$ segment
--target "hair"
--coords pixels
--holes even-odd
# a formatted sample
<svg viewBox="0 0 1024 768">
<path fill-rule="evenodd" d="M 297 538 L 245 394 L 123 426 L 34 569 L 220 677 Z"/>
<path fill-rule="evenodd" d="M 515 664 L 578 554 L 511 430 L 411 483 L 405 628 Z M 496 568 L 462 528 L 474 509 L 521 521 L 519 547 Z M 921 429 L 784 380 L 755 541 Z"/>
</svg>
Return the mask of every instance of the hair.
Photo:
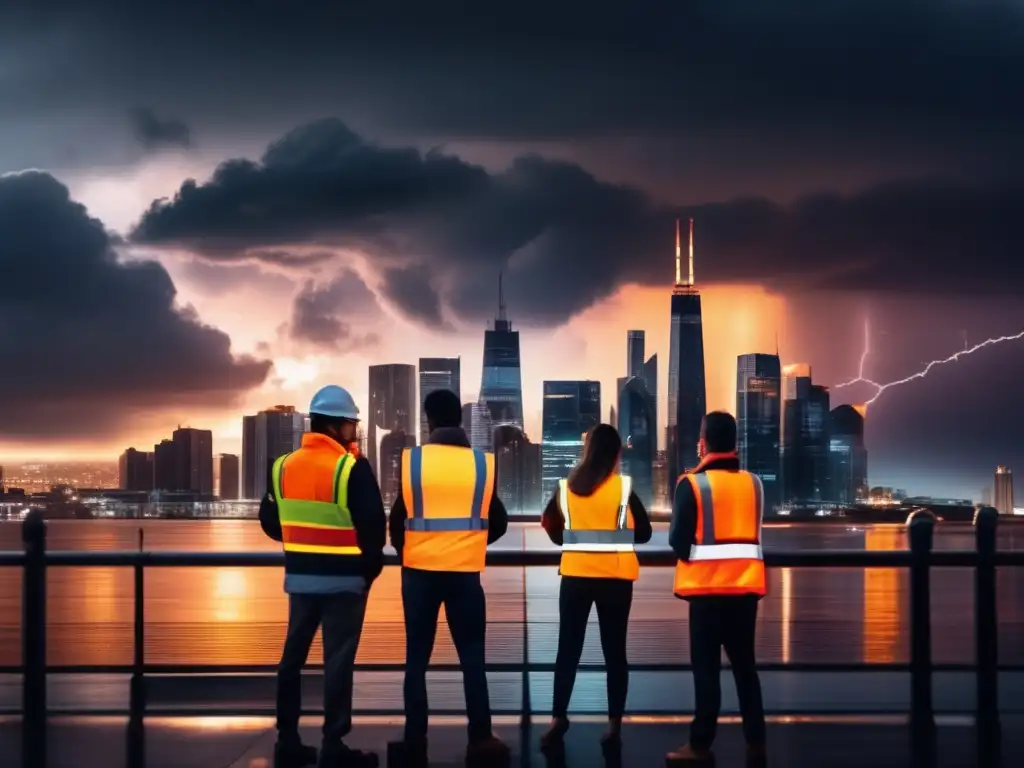
<svg viewBox="0 0 1024 768">
<path fill-rule="evenodd" d="M 316 413 L 310 413 L 310 431 L 316 433 L 328 435 L 337 432 L 346 420 L 339 417 L 330 416 Z"/>
<path fill-rule="evenodd" d="M 586 496 L 594 492 L 614 471 L 622 449 L 622 441 L 616 429 L 608 424 L 599 424 L 590 430 L 586 435 L 582 458 L 580 462 L 571 472 L 568 479 L 568 484 L 573 493 Z"/>
<path fill-rule="evenodd" d="M 736 450 L 737 426 L 735 419 L 730 413 L 723 411 L 714 411 L 705 416 L 702 423 L 701 434 L 704 440 L 706 450 L 711 453 L 728 453 Z"/>
<path fill-rule="evenodd" d="M 458 396 L 449 389 L 433 390 L 425 399 L 423 407 L 427 420 L 430 429 L 460 427 L 462 422 L 462 405 Z"/>
</svg>

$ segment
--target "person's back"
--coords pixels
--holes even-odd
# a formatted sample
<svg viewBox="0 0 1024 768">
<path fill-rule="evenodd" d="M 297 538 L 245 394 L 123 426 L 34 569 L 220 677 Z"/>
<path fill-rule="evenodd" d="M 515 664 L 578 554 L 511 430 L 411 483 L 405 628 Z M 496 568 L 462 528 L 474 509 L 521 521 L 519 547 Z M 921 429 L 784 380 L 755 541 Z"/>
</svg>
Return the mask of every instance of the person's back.
<svg viewBox="0 0 1024 768">
<path fill-rule="evenodd" d="M 720 707 L 721 652 L 724 648 L 732 666 L 749 754 L 755 762 L 763 759 L 765 727 L 762 699 L 754 652 L 758 601 L 766 594 L 767 583 L 761 544 L 761 527 L 763 516 L 763 488 L 757 475 L 741 470 L 735 451 L 736 425 L 732 415 L 716 411 L 705 416 L 699 448 L 701 462 L 695 470 L 680 477 L 676 487 L 669 541 L 678 558 L 674 587 L 674 595 L 689 602 L 691 659 L 693 667 L 696 710 L 691 727 L 689 744 L 667 756 L 668 764 L 710 763 Z"/>
<path fill-rule="evenodd" d="M 402 492 L 393 506 L 389 523 L 391 540 L 402 561 L 402 590 L 407 652 L 404 689 L 406 717 L 404 740 L 389 745 L 389 764 L 427 765 L 427 702 L 426 673 L 434 643 L 440 607 L 444 604 L 446 616 L 462 669 L 469 728 L 468 762 L 497 768 L 508 759 L 508 748 L 493 736 L 485 664 L 486 602 L 480 576 L 485 566 L 487 545 L 501 537 L 507 529 L 507 514 L 495 491 L 494 455 L 473 449 L 461 425 L 461 405 L 455 393 L 440 389 L 427 396 L 424 405 L 430 431 L 429 443 L 402 452 Z"/>
<path fill-rule="evenodd" d="M 587 624 L 592 607 L 596 605 L 603 653 L 606 661 L 609 729 L 601 741 L 605 749 L 617 750 L 628 689 L 628 668 L 626 642 L 634 582 L 639 576 L 639 564 L 634 544 L 648 542 L 652 534 L 650 520 L 639 498 L 632 492 L 630 476 L 618 474 L 622 443 L 616 429 L 602 423 L 588 432 L 581 462 L 559 486 L 542 514 L 542 523 L 552 541 L 563 549 L 560 564 L 559 635 L 555 669 L 551 728 L 540 738 L 543 750 L 559 748 L 569 727 L 568 708 L 585 639 Z"/>
</svg>

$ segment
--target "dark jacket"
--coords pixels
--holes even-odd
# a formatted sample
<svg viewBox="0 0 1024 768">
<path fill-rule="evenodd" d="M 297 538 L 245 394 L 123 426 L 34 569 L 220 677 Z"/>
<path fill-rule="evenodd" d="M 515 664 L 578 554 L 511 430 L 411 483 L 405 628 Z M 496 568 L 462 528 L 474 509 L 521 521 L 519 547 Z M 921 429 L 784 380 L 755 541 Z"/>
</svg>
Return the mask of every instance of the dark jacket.
<svg viewBox="0 0 1024 768">
<path fill-rule="evenodd" d="M 508 517 L 507 512 L 497 493 L 497 484 L 495 478 L 495 486 L 492 493 L 488 514 L 488 544 L 492 544 L 505 535 L 508 525 Z M 400 558 L 404 544 L 405 522 L 408 514 L 402 495 L 399 494 L 392 507 L 388 524 L 391 542 Z M 454 428 L 438 428 L 430 434 L 428 443 L 471 448 L 470 441 L 461 427 Z"/>
<path fill-rule="evenodd" d="M 551 541 L 558 546 L 563 545 L 563 533 L 565 526 L 565 520 L 564 513 L 559 504 L 559 492 L 556 490 L 543 511 L 541 522 Z M 634 518 L 634 541 L 638 544 L 648 543 L 652 537 L 652 526 L 648 512 L 639 498 L 635 493 L 631 492 L 629 499 L 629 506 Z M 591 494 L 580 494 L 585 496 Z"/>
<path fill-rule="evenodd" d="M 358 458 L 349 475 L 348 503 L 362 556 L 358 558 L 291 552 L 285 553 L 287 575 L 358 575 L 365 578 L 367 588 L 383 569 L 383 551 L 386 541 L 386 516 L 379 487 L 369 462 L 364 458 Z M 282 541 L 282 532 L 277 502 L 273 495 L 272 467 L 268 472 L 268 492 L 261 501 L 259 513 L 260 524 L 266 535 L 277 541 Z"/>
<path fill-rule="evenodd" d="M 689 562 L 691 546 L 696 543 L 697 519 L 698 511 L 696 498 L 692 485 L 689 481 L 677 482 L 675 490 L 671 523 L 669 533 L 669 545 L 681 561 Z M 715 454 L 702 461 L 692 473 L 697 474 L 709 470 L 731 470 L 736 471 L 740 469 L 738 457 L 734 454 Z"/>
</svg>

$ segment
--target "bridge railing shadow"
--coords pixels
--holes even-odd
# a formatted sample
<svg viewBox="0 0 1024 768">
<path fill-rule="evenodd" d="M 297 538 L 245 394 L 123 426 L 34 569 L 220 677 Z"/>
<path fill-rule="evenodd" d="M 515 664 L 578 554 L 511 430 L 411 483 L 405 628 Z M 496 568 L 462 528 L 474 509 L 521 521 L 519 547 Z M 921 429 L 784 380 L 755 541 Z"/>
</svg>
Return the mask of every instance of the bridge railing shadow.
<svg viewBox="0 0 1024 768">
<path fill-rule="evenodd" d="M 771 568 L 907 568 L 910 575 L 910 733 L 915 760 L 927 765 L 934 758 L 935 730 L 932 683 L 934 670 L 931 630 L 931 568 L 973 568 L 975 600 L 975 656 L 977 744 L 982 765 L 998 754 L 1001 739 L 998 700 L 998 623 L 996 593 L 996 566 L 1024 566 L 1024 552 L 998 552 L 995 544 L 999 513 L 992 507 L 978 507 L 974 520 L 976 547 L 973 551 L 937 551 L 933 549 L 935 516 L 922 509 L 907 518 L 910 550 L 884 551 L 842 550 L 789 552 L 765 551 L 765 563 Z M 47 568 L 52 567 L 122 567 L 134 570 L 133 652 L 128 707 L 128 764 L 145 765 L 144 725 L 147 712 L 147 675 L 167 672 L 166 667 L 146 663 L 145 576 L 146 568 L 193 567 L 283 567 L 284 559 L 281 552 L 145 552 L 140 532 L 139 550 L 98 552 L 47 551 L 46 524 L 41 510 L 31 511 L 22 526 L 24 552 L 0 552 L 0 566 L 22 567 L 22 666 L 22 750 L 24 767 L 46 765 L 48 674 L 54 671 L 47 664 Z M 559 565 L 558 550 L 492 550 L 487 555 L 487 566 L 523 568 L 523 616 L 527 610 L 526 567 Z M 488 666 L 522 675 L 521 727 L 527 732 L 531 724 L 530 673 L 547 666 L 529 662 L 529 622 L 523 621 L 522 663 Z M 641 550 L 638 554 L 644 567 L 674 567 L 677 561 L 671 550 Z M 249 666 L 175 665 L 175 674 L 209 674 L 253 669 Z M 399 671 L 405 668 L 400 664 L 359 665 L 362 670 Z M 689 668 L 684 664 L 640 665 L 655 671 L 677 671 Z M 786 669 L 815 669 L 812 665 L 787 664 Z M 392 554 L 387 559 L 387 566 L 401 565 Z M 102 671 L 83 666 L 74 672 Z M 197 707 L 195 715 L 208 713 Z"/>
</svg>

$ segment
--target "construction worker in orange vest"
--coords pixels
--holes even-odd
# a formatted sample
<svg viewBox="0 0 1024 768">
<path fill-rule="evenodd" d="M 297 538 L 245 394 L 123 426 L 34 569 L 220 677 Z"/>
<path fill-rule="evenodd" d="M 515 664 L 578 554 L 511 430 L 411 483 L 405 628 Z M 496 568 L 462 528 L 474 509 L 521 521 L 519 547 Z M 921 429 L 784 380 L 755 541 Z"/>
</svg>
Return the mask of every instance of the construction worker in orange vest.
<svg viewBox="0 0 1024 768">
<path fill-rule="evenodd" d="M 760 683 L 755 664 L 755 635 L 758 601 L 767 593 L 761 534 L 764 495 L 760 477 L 740 469 L 736 449 L 736 420 L 726 412 L 711 412 L 704 417 L 698 449 L 700 463 L 696 469 L 679 477 L 676 485 L 669 542 L 678 557 L 674 589 L 675 596 L 690 602 L 689 631 L 694 682 L 695 710 L 688 744 L 666 756 L 667 765 L 708 764 L 714 760 L 711 750 L 716 731 L 721 699 L 720 680 L 722 648 L 729 658 L 737 690 L 749 760 L 753 765 L 764 761 L 765 721 Z"/>
<path fill-rule="evenodd" d="M 370 586 L 382 569 L 387 523 L 379 487 L 368 461 L 353 456 L 345 447 L 353 442 L 360 414 L 350 393 L 333 384 L 317 391 L 310 405 L 310 432 L 303 434 L 301 448 L 276 459 L 272 465 L 269 490 L 260 507 L 260 522 L 266 534 L 283 544 L 285 556 L 285 590 L 290 598 L 287 636 L 278 671 L 276 768 L 296 768 L 317 763 L 322 768 L 377 768 L 378 756 L 347 747 L 342 740 L 351 731 L 354 663 L 362 629 Z M 318 763 L 316 749 L 302 744 L 298 729 L 301 706 L 301 674 L 315 634 L 322 627 L 325 674 L 323 740 Z"/>
<path fill-rule="evenodd" d="M 424 399 L 424 409 L 430 433 L 427 444 L 403 450 L 401 471 L 402 491 L 392 507 L 389 524 L 391 540 L 402 561 L 402 592 L 406 632 L 406 663 L 404 687 L 405 717 L 404 740 L 388 745 L 389 765 L 426 766 L 428 713 L 426 673 L 434 645 L 440 607 L 444 605 L 447 621 L 462 669 L 468 724 L 467 764 L 491 768 L 499 768 L 509 760 L 509 748 L 493 735 L 485 663 L 486 605 L 481 579 L 488 544 L 498 540 L 507 530 L 507 512 L 497 496 L 493 454 L 473 449 L 461 424 L 461 404 L 457 395 L 448 390 L 434 390 Z"/>
<path fill-rule="evenodd" d="M 633 491 L 630 476 L 619 474 L 622 441 L 615 427 L 601 423 L 587 433 L 581 461 L 560 484 L 542 514 L 542 523 L 553 543 L 563 548 L 560 565 L 559 632 L 554 678 L 553 717 L 549 730 L 541 737 L 541 747 L 547 753 L 560 747 L 569 728 L 568 709 L 583 648 L 589 615 L 596 603 L 601 642 L 607 670 L 608 730 L 601 740 L 603 750 L 613 757 L 621 746 L 621 729 L 628 689 L 627 633 L 634 583 L 639 578 L 639 564 L 634 544 L 649 542 L 653 530 L 645 507 Z"/>
</svg>

